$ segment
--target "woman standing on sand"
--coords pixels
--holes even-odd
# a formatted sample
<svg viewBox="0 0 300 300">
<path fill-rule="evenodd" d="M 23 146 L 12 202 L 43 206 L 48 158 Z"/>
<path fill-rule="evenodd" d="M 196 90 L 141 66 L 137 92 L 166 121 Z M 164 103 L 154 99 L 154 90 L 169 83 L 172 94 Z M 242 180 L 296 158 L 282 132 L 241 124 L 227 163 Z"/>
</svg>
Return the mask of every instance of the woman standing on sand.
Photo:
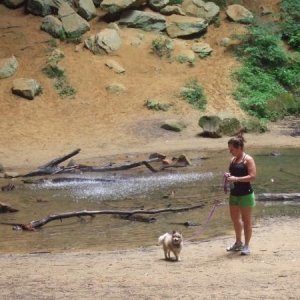
<svg viewBox="0 0 300 300">
<path fill-rule="evenodd" d="M 254 159 L 249 155 L 244 152 L 244 143 L 245 141 L 242 135 L 240 135 L 230 139 L 228 142 L 228 148 L 233 157 L 231 160 L 229 168 L 229 173 L 225 173 L 225 180 L 231 184 L 229 202 L 230 214 L 234 227 L 236 238 L 235 243 L 226 250 L 229 251 L 241 251 L 241 255 L 249 255 L 250 253 L 249 243 L 252 235 L 252 222 L 251 217 L 252 213 L 252 209 L 255 205 L 255 197 L 250 182 L 254 180 L 256 176 L 256 167 Z M 242 231 L 244 228 L 244 234 L 245 244 L 242 243 Z"/>
</svg>

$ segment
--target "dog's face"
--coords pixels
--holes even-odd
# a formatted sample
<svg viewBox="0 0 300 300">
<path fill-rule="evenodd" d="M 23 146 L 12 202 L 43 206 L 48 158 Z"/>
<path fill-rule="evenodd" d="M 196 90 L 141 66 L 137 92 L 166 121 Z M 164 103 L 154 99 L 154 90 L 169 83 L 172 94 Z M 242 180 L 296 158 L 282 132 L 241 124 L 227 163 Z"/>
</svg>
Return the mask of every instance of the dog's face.
<svg viewBox="0 0 300 300">
<path fill-rule="evenodd" d="M 172 234 L 172 244 L 176 246 L 178 246 L 182 243 L 183 237 L 181 233 L 177 231 L 173 231 Z"/>
</svg>

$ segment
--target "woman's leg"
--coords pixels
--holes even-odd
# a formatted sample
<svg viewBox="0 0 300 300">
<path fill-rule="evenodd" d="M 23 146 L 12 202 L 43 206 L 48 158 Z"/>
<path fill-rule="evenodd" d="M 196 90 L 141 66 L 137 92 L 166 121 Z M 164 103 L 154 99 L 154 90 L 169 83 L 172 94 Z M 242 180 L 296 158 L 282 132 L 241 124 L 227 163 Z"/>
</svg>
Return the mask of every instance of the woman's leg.
<svg viewBox="0 0 300 300">
<path fill-rule="evenodd" d="M 243 223 L 244 227 L 245 245 L 246 246 L 248 246 L 252 235 L 252 207 L 241 207 L 240 209 Z"/>
<path fill-rule="evenodd" d="M 241 240 L 242 228 L 243 228 L 241 220 L 241 208 L 237 205 L 229 205 L 230 210 L 230 214 L 234 227 L 236 238 L 236 242 L 241 242 Z"/>
</svg>

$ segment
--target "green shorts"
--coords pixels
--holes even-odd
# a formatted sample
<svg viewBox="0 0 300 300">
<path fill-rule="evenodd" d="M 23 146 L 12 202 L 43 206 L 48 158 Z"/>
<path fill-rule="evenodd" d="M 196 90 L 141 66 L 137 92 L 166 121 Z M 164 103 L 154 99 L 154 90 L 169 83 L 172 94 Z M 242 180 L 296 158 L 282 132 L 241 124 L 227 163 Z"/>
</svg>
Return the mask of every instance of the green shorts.
<svg viewBox="0 0 300 300">
<path fill-rule="evenodd" d="M 234 206 L 247 207 L 255 207 L 256 203 L 255 201 L 255 197 L 254 193 L 251 193 L 251 194 L 239 196 L 230 195 L 229 200 L 229 204 Z"/>
</svg>

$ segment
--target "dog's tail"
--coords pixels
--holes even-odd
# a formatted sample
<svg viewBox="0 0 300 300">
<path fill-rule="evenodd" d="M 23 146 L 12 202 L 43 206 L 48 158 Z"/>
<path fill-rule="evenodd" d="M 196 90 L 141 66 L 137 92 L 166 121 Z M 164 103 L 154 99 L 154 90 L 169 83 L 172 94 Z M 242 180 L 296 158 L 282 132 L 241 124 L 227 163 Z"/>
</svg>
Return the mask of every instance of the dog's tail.
<svg viewBox="0 0 300 300">
<path fill-rule="evenodd" d="M 165 238 L 168 234 L 169 233 L 166 233 L 162 235 L 158 238 L 158 243 L 160 246 L 163 242 Z"/>
</svg>

